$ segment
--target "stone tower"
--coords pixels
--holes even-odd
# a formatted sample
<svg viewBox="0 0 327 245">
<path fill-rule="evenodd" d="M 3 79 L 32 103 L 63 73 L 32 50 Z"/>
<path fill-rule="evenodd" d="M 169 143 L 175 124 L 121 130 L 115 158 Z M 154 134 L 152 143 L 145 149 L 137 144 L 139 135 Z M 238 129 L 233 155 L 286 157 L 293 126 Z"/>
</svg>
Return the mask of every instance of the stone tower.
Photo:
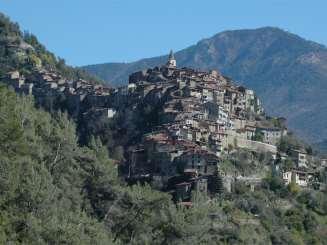
<svg viewBox="0 0 327 245">
<path fill-rule="evenodd" d="M 174 54 L 172 50 L 171 49 L 169 56 L 166 66 L 169 68 L 176 68 L 177 65 L 176 60 L 174 56 Z"/>
</svg>

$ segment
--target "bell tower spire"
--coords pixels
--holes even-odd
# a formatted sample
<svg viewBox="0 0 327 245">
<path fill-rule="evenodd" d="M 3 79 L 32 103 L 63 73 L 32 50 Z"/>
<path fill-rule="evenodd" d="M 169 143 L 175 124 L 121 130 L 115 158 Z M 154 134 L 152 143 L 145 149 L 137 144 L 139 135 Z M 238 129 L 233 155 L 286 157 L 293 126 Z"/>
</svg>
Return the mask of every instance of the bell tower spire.
<svg viewBox="0 0 327 245">
<path fill-rule="evenodd" d="M 176 60 L 174 56 L 173 50 L 171 50 L 169 56 L 166 66 L 169 68 L 176 68 L 177 64 Z"/>
</svg>

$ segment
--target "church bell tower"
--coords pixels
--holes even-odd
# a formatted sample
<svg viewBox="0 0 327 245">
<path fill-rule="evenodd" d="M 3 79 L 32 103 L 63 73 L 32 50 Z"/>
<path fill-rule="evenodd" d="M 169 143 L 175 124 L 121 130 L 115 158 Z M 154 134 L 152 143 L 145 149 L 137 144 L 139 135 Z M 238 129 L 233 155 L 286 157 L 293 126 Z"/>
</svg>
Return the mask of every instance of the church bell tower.
<svg viewBox="0 0 327 245">
<path fill-rule="evenodd" d="M 176 60 L 174 56 L 174 54 L 172 50 L 171 49 L 169 56 L 166 66 L 169 68 L 176 68 L 177 65 Z"/>
</svg>

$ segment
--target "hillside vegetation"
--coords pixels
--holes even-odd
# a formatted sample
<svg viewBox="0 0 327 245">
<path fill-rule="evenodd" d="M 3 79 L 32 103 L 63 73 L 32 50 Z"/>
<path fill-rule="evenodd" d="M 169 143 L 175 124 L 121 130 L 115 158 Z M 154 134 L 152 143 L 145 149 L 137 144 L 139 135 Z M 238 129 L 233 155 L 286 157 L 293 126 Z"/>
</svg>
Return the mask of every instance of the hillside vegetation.
<svg viewBox="0 0 327 245">
<path fill-rule="evenodd" d="M 87 73 L 80 69 L 71 67 L 65 64 L 65 60 L 55 56 L 54 54 L 50 52 L 41 44 L 39 42 L 36 36 L 28 32 L 22 32 L 17 24 L 10 21 L 8 17 L 0 13 L 0 77 L 3 77 L 6 73 L 17 69 L 21 74 L 26 75 L 36 68 L 43 68 L 57 72 L 68 79 L 76 79 L 80 78 L 96 82 L 101 82 L 101 80 Z"/>
<path fill-rule="evenodd" d="M 184 208 L 174 204 L 168 194 L 157 192 L 146 186 L 127 187 L 117 179 L 117 170 L 98 140 L 93 140 L 89 147 L 78 147 L 74 125 L 64 114 L 58 113 L 55 117 L 34 108 L 32 99 L 27 97 L 19 97 L 2 86 L 0 90 L 0 164 L 1 168 L 0 179 L 0 243 L 45 244 L 183 244 L 316 244 L 326 244 L 327 206 L 327 194 L 313 191 L 307 192 L 285 187 L 279 178 L 269 177 L 261 188 L 252 193 L 243 185 L 235 186 L 235 193 L 222 196 L 210 200 L 205 196 L 194 195 L 192 208 Z"/>
</svg>

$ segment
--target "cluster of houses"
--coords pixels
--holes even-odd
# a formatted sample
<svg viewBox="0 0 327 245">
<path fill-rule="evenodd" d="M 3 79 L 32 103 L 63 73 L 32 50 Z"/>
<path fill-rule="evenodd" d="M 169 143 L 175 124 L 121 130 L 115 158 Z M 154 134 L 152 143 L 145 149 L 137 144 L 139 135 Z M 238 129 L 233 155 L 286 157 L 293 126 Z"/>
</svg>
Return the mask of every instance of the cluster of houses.
<svg viewBox="0 0 327 245">
<path fill-rule="evenodd" d="M 32 72 L 24 76 L 17 70 L 8 73 L 0 79 L 11 87 L 18 93 L 28 95 L 34 95 L 38 104 L 40 104 L 50 110 L 54 107 L 54 104 L 62 103 L 65 109 L 72 115 L 76 117 L 83 115 L 87 116 L 91 113 L 100 116 L 105 116 L 108 118 L 112 118 L 116 111 L 110 107 L 111 96 L 114 91 L 114 89 L 98 84 L 93 83 L 82 79 L 71 80 L 67 79 L 55 71 L 50 71 L 40 67 L 35 67 Z M 53 109 L 61 109 L 60 106 Z"/>
<path fill-rule="evenodd" d="M 221 161 L 223 155 L 235 148 L 245 148 L 251 151 L 260 152 L 269 152 L 276 159 L 277 145 L 283 136 L 287 134 L 284 118 L 273 119 L 266 117 L 260 101 L 253 91 L 242 86 L 236 86 L 228 77 L 224 77 L 217 71 L 204 72 L 186 68 L 177 68 L 176 61 L 171 53 L 166 65 L 138 72 L 131 74 L 128 86 L 120 89 L 120 93 L 154 104 L 161 104 L 161 109 L 158 115 L 160 124 L 149 133 L 145 135 L 140 143 L 130 148 L 126 162 L 129 170 L 127 174 L 130 178 L 149 176 L 170 190 L 172 180 L 176 181 L 176 176 L 190 176 L 190 172 L 198 178 L 191 178 L 189 183 L 183 179 L 182 183 L 175 183 L 175 189 L 180 191 L 181 186 L 187 190 L 191 190 L 190 186 L 194 186 L 197 180 L 203 184 L 205 178 L 210 185 L 210 177 Z"/>
<path fill-rule="evenodd" d="M 309 187 L 309 185 L 311 185 L 316 182 L 316 176 L 318 172 L 319 168 L 317 170 L 315 165 L 315 169 L 309 167 L 309 163 L 313 161 L 313 157 L 309 155 L 305 149 L 294 149 L 292 150 L 291 150 L 288 156 L 283 155 L 284 160 L 288 157 L 294 164 L 295 162 L 295 167 L 290 168 L 283 171 L 282 174 L 282 178 L 285 184 L 287 185 L 291 183 L 295 183 L 300 186 L 303 187 Z M 320 170 L 325 167 L 324 166 L 320 166 Z"/>
<path fill-rule="evenodd" d="M 284 118 L 273 119 L 266 116 L 261 103 L 252 90 L 233 84 L 231 79 L 222 75 L 217 71 L 205 72 L 187 68 L 178 68 L 172 51 L 168 60 L 164 66 L 137 72 L 130 75 L 129 85 L 115 89 L 96 84 L 80 79 L 73 81 L 68 80 L 57 73 L 39 68 L 35 68 L 34 72 L 25 77 L 17 71 L 10 72 L 2 79 L 20 93 L 35 95 L 39 99 L 65 95 L 71 110 L 72 115 L 92 118 L 97 117 L 113 118 L 122 105 L 128 104 L 134 107 L 138 103 L 161 106 L 157 116 L 158 125 L 149 132 L 144 135 L 139 143 L 129 147 L 123 164 L 127 170 L 127 178 L 134 180 L 148 178 L 157 183 L 161 189 L 174 191 L 179 199 L 186 200 L 192 190 L 207 190 L 212 174 L 220 163 L 223 156 L 236 148 L 244 148 L 254 152 L 269 152 L 274 160 L 279 153 L 276 146 L 287 133 Z M 293 181 L 302 186 L 307 186 L 314 173 L 308 169 L 306 152 L 293 150 L 291 157 L 298 167 L 282 172 L 283 179 L 287 185 Z M 231 183 L 231 176 L 225 176 L 225 182 Z M 243 179 L 239 175 L 234 179 Z"/>
<path fill-rule="evenodd" d="M 246 147 L 261 148 L 276 153 L 276 148 L 270 147 L 277 143 L 283 135 L 287 133 L 286 127 L 276 127 L 272 125 L 264 126 L 265 119 L 261 103 L 252 90 L 239 86 L 234 85 L 230 79 L 221 75 L 216 71 L 204 72 L 186 68 L 176 68 L 176 61 L 171 53 L 170 58 L 165 66 L 134 73 L 130 77 L 130 81 L 128 88 L 143 98 L 150 98 L 154 101 L 160 99 L 166 103 L 163 106 L 163 114 L 161 118 L 163 123 L 163 128 L 167 129 L 169 134 L 178 139 L 189 140 L 198 144 L 203 148 L 210 148 L 218 157 L 222 151 L 237 142 L 239 147 Z M 258 133 L 262 134 L 262 139 L 251 144 L 246 144 L 250 141 L 253 141 Z"/>
<path fill-rule="evenodd" d="M 34 68 L 33 72 L 25 76 L 18 71 L 13 71 L 8 73 L 1 79 L 10 85 L 18 92 L 26 94 L 33 94 L 42 92 L 48 92 L 51 90 L 72 95 L 80 95 L 82 100 L 88 95 L 92 94 L 97 95 L 110 95 L 111 89 L 107 87 L 100 85 L 91 83 L 82 79 L 79 79 L 75 81 L 71 80 L 68 80 L 56 72 L 47 70 L 43 68 Z"/>
<path fill-rule="evenodd" d="M 161 110 L 158 115 L 160 124 L 149 133 L 144 136 L 142 142 L 130 149 L 126 163 L 129 167 L 128 176 L 149 176 L 168 190 L 174 189 L 182 199 L 195 189 L 207 190 L 202 185 L 210 185 L 210 177 L 225 156 L 232 150 L 236 148 L 244 148 L 250 151 L 270 153 L 272 157 L 271 162 L 276 162 L 279 155 L 283 155 L 292 161 L 294 166 L 290 169 L 280 169 L 280 174 L 286 185 L 294 182 L 302 187 L 308 187 L 314 180 L 317 170 L 312 169 L 309 163 L 312 159 L 305 150 L 294 149 L 287 154 L 278 151 L 277 146 L 283 137 L 287 135 L 286 120 L 282 118 L 271 118 L 265 115 L 261 102 L 252 90 L 233 84 L 230 78 L 222 76 L 218 71 L 203 72 L 187 68 L 176 68 L 176 60 L 171 52 L 166 65 L 134 73 L 130 76 L 129 83 L 124 92 L 141 100 L 161 105 Z M 231 181 L 244 181 L 252 186 L 258 184 L 262 178 L 255 177 L 222 175 L 226 189 L 231 191 Z"/>
</svg>

